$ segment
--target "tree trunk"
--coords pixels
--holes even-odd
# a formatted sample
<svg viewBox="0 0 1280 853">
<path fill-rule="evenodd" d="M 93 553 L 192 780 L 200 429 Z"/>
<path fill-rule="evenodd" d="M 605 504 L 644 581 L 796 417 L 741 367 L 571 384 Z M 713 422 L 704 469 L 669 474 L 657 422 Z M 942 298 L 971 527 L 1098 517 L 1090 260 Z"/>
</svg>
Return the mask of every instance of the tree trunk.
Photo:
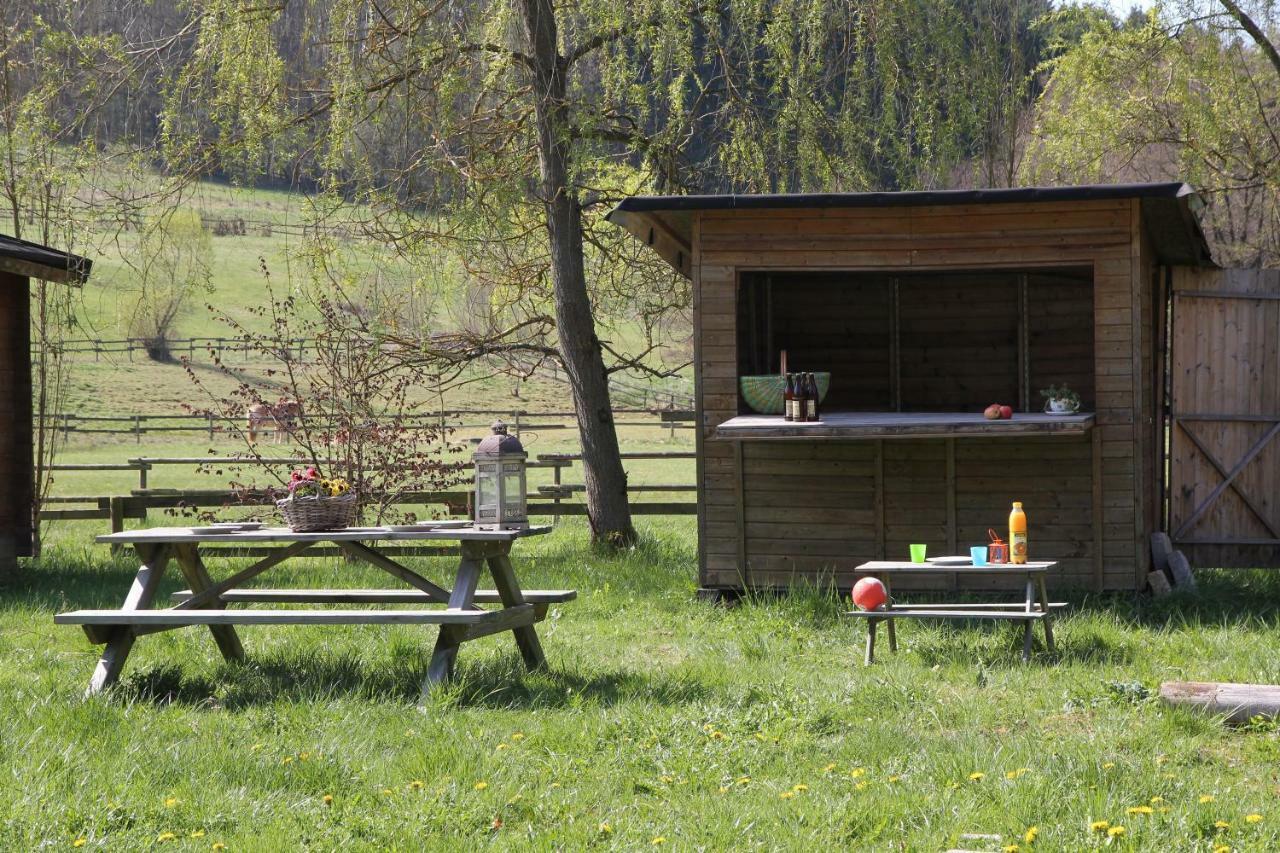
<svg viewBox="0 0 1280 853">
<path fill-rule="evenodd" d="M 569 184 L 570 144 L 566 99 L 566 64 L 559 52 L 556 20 L 552 0 L 518 0 L 529 45 L 527 64 L 532 77 L 541 179 L 541 190 L 548 234 L 559 346 L 570 384 L 579 427 L 588 515 L 594 540 L 615 545 L 629 545 L 635 538 L 627 496 L 627 485 L 612 415 L 607 377 L 585 279 L 581 210 L 576 193 Z"/>
</svg>

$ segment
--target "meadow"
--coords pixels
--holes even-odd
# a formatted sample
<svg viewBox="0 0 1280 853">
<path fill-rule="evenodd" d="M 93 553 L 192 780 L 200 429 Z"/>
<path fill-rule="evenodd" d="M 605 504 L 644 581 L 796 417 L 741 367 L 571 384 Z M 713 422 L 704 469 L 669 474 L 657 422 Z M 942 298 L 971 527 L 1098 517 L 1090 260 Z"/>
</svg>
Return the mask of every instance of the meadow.
<svg viewBox="0 0 1280 853">
<path fill-rule="evenodd" d="M 241 629 L 249 661 L 225 665 L 203 629 L 164 633 L 141 639 L 116 691 L 84 702 L 80 697 L 97 655 L 79 630 L 51 623 L 60 609 L 117 606 L 134 566 L 73 538 L 58 543 L 0 594 L 0 845 L 5 849 L 59 848 L 188 850 L 565 848 L 776 849 L 1088 849 L 1267 850 L 1280 845 L 1280 731 L 1272 724 L 1235 729 L 1159 705 L 1151 695 L 1164 678 L 1280 681 L 1280 576 L 1258 572 L 1202 573 L 1199 598 L 1078 597 L 1058 625 L 1059 657 L 1020 664 L 1018 632 L 1006 626 L 910 624 L 901 630 L 901 650 L 869 668 L 860 666 L 862 626 L 841 618 L 839 601 L 826 590 L 800 590 L 785 598 L 754 598 L 730 609 L 696 600 L 693 520 L 644 521 L 637 548 L 613 555 L 592 549 L 580 522 L 565 522 L 550 536 L 521 543 L 515 556 L 526 587 L 577 587 L 580 598 L 555 608 L 540 628 L 550 670 L 526 675 L 507 635 L 467 645 L 454 683 L 421 698 L 433 629 L 390 627 Z M 288 567 L 289 582 L 315 586 L 369 584 L 376 573 L 337 561 L 315 560 Z M 448 561 L 415 561 L 429 575 L 443 580 Z"/>
</svg>

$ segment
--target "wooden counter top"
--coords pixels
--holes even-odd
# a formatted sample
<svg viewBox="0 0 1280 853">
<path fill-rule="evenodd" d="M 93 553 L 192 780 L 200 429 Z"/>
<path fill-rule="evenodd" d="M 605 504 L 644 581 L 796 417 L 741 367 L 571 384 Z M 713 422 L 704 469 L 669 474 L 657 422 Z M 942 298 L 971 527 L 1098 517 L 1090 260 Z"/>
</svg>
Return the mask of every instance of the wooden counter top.
<svg viewBox="0 0 1280 853">
<path fill-rule="evenodd" d="M 822 414 L 822 421 L 791 424 L 779 415 L 740 415 L 720 424 L 716 430 L 716 439 L 733 440 L 814 439 L 819 438 L 859 439 L 981 437 L 1026 437 L 1036 435 L 1082 435 L 1092 429 L 1096 417 L 1091 413 L 1069 414 L 1017 413 L 1009 420 L 988 420 L 980 413 L 831 412 Z"/>
</svg>

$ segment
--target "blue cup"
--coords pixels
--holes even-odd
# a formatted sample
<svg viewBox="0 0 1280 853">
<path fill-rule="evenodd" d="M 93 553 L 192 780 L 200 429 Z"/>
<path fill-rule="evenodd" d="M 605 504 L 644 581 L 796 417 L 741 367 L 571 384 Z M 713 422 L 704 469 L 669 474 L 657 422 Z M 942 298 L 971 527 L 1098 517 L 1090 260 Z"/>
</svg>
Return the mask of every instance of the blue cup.
<svg viewBox="0 0 1280 853">
<path fill-rule="evenodd" d="M 987 558 L 987 546 L 972 546 L 970 550 L 972 563 L 974 567 L 984 567 L 988 565 Z"/>
</svg>

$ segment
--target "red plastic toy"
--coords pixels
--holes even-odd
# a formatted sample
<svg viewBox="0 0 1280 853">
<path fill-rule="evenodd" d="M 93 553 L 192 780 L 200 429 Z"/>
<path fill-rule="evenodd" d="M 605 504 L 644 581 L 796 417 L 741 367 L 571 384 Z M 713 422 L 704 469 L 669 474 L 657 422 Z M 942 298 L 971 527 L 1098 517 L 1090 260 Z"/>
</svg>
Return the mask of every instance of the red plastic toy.
<svg viewBox="0 0 1280 853">
<path fill-rule="evenodd" d="M 884 605 L 888 598 L 886 588 L 880 580 L 870 577 L 859 579 L 853 588 L 851 596 L 855 605 L 866 611 L 875 610 Z"/>
</svg>

